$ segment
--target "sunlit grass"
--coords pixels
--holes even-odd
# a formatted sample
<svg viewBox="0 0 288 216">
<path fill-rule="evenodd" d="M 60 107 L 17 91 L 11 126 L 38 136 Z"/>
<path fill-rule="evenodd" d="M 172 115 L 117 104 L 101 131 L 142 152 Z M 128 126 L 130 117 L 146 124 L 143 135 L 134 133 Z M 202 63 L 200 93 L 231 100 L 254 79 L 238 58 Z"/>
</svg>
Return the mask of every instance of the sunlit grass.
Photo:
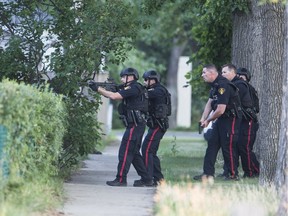
<svg viewBox="0 0 288 216">
<path fill-rule="evenodd" d="M 54 209 L 58 207 L 62 202 L 62 191 L 63 189 L 61 181 L 55 181 L 57 180 L 49 182 L 33 181 L 22 184 L 11 184 L 5 189 L 1 193 L 0 216 L 30 216 L 37 212 L 45 211 L 49 209 Z"/>
<path fill-rule="evenodd" d="M 156 203 L 155 214 L 157 216 L 168 216 L 172 215 L 183 216 L 191 215 L 200 216 L 218 216 L 231 215 L 235 216 L 250 215 L 258 216 L 275 215 L 276 213 L 279 200 L 274 189 L 270 188 L 264 188 L 254 185 L 241 185 L 237 183 L 228 187 L 214 187 L 208 184 L 195 184 L 191 183 L 173 184 L 167 184 L 164 182 L 157 188 L 157 192 L 154 198 Z"/>
<path fill-rule="evenodd" d="M 254 215 L 258 216 L 275 215 L 279 202 L 276 191 L 271 188 L 265 188 L 258 186 L 258 178 L 244 179 L 240 177 L 240 181 L 225 181 L 221 178 L 207 179 L 202 182 L 193 180 L 193 176 L 203 173 L 203 160 L 207 144 L 203 139 L 179 139 L 175 138 L 163 138 L 158 153 L 161 161 L 162 171 L 166 180 L 157 188 L 157 192 L 155 198 L 155 215 L 160 216 L 168 216 L 172 215 L 183 216 L 189 215 L 202 216 L 211 215 L 215 216 L 230 215 Z M 216 165 L 216 175 L 222 173 L 223 160 L 220 153 Z M 240 166 L 238 171 L 241 177 L 243 173 Z"/>
</svg>

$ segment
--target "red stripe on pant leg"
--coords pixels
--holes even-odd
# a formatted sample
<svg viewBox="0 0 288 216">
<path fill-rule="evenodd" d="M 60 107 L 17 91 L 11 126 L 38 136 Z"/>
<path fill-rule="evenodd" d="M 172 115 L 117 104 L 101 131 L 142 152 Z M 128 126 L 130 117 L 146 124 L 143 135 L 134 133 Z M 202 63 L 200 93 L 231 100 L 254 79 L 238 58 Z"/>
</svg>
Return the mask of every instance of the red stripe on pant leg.
<svg viewBox="0 0 288 216">
<path fill-rule="evenodd" d="M 129 146 L 131 141 L 133 132 L 135 128 L 135 126 L 133 126 L 130 130 L 129 138 L 127 143 L 126 146 L 124 157 L 122 165 L 120 172 L 120 180 L 118 181 L 122 182 L 123 178 L 122 180 L 122 176 L 126 162 L 128 153 Z"/>
<path fill-rule="evenodd" d="M 146 169 L 148 166 L 148 153 L 151 146 L 152 142 L 153 141 L 156 134 L 159 130 L 159 127 L 157 127 L 153 132 L 151 137 L 148 143 L 148 144 L 145 154 L 145 163 Z"/>
<path fill-rule="evenodd" d="M 235 174 L 234 167 L 233 152 L 233 139 L 235 131 L 235 125 L 236 119 L 234 116 L 232 123 L 231 133 L 230 138 L 229 148 L 231 165 L 231 172 L 233 178 Z"/>
<path fill-rule="evenodd" d="M 253 162 L 252 160 L 253 169 L 254 168 L 255 169 L 258 174 L 260 172 L 258 168 Z"/>
<path fill-rule="evenodd" d="M 248 134 L 248 138 L 246 146 L 247 158 L 249 172 L 249 176 L 252 176 L 251 163 L 250 148 L 249 149 L 250 144 L 251 132 L 252 125 L 252 121 L 251 119 L 249 123 Z"/>
</svg>

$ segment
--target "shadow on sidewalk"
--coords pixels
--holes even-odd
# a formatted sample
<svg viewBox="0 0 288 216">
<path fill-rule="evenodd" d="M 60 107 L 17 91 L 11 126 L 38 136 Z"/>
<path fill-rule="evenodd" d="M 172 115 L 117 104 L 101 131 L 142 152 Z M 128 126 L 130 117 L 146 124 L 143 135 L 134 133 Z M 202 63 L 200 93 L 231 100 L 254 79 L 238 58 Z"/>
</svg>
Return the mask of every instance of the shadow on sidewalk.
<svg viewBox="0 0 288 216">
<path fill-rule="evenodd" d="M 148 216 L 153 215 L 153 197 L 157 188 L 147 188 L 149 187 L 138 188 L 132 186 L 134 181 L 135 180 L 140 178 L 137 174 L 133 166 L 131 166 L 127 179 L 128 183 L 128 187 L 113 187 L 106 185 L 106 180 L 114 180 L 116 175 L 118 159 L 117 157 L 119 145 L 112 144 L 106 147 L 102 154 L 93 154 L 89 155 L 88 159 L 84 161 L 84 166 L 71 176 L 71 180 L 65 183 L 64 186 L 67 199 L 62 211 L 65 215 L 74 216 L 115 216 L 113 215 L 122 216 Z"/>
</svg>

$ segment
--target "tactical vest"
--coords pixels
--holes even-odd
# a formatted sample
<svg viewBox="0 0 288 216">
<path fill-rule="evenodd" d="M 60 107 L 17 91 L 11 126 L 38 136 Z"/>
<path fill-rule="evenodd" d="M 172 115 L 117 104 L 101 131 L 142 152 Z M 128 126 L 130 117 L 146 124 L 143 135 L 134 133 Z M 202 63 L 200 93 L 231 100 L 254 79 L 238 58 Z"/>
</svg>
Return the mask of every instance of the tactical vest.
<svg viewBox="0 0 288 216">
<path fill-rule="evenodd" d="M 154 114 L 155 117 L 158 118 L 166 118 L 166 117 L 171 115 L 171 95 L 165 87 L 160 84 L 157 84 L 156 88 L 159 88 L 164 94 L 164 96 L 162 97 L 151 100 L 150 98 L 149 103 L 149 113 Z"/>
<path fill-rule="evenodd" d="M 232 88 L 235 91 L 231 91 L 231 92 L 228 104 L 225 111 L 226 116 L 235 116 L 239 118 L 243 117 L 242 116 L 241 107 L 241 101 L 239 95 L 238 88 L 231 82 L 229 82 L 229 84 Z"/>
<path fill-rule="evenodd" d="M 236 80 L 232 82 L 236 85 L 236 87 L 240 84 L 244 84 L 246 86 L 247 90 L 245 93 L 246 94 L 242 96 L 244 97 L 239 99 L 241 99 L 241 104 L 243 108 L 252 108 L 253 106 L 253 102 L 250 95 L 249 88 L 248 84 L 243 80 L 239 79 Z"/>
<path fill-rule="evenodd" d="M 123 114 L 125 115 L 127 114 L 127 110 L 138 110 L 144 113 L 147 113 L 148 111 L 148 93 L 145 87 L 139 83 L 138 82 L 134 84 L 137 87 L 140 93 L 136 96 L 123 99 L 121 104 L 120 104 L 118 109 L 119 113 L 119 114 Z"/>
<path fill-rule="evenodd" d="M 252 89 L 251 90 L 250 84 L 243 80 L 239 79 L 238 79 L 234 81 L 235 85 L 242 83 L 247 87 L 247 89 L 246 93 L 241 100 L 241 104 L 243 115 L 243 116 L 246 120 L 250 120 L 253 119 L 254 121 L 258 121 L 256 108 L 255 107 L 255 103 L 259 102 L 257 95 L 257 91 L 253 98 L 253 93 L 251 93 Z"/>
</svg>

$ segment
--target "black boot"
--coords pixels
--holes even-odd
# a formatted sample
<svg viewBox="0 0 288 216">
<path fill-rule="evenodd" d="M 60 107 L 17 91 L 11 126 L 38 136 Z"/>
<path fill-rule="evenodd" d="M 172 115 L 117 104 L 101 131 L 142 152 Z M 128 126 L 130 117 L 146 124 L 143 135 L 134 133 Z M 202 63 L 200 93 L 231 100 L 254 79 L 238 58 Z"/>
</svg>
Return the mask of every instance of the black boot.
<svg viewBox="0 0 288 216">
<path fill-rule="evenodd" d="M 151 180 L 146 180 L 146 181 L 142 179 L 138 180 L 135 180 L 133 186 L 136 187 L 149 187 L 153 186 L 153 181 Z"/>
<path fill-rule="evenodd" d="M 127 181 L 124 181 L 120 182 L 119 179 L 116 178 L 115 180 L 111 181 L 107 181 L 106 184 L 110 186 L 127 186 Z"/>
</svg>

